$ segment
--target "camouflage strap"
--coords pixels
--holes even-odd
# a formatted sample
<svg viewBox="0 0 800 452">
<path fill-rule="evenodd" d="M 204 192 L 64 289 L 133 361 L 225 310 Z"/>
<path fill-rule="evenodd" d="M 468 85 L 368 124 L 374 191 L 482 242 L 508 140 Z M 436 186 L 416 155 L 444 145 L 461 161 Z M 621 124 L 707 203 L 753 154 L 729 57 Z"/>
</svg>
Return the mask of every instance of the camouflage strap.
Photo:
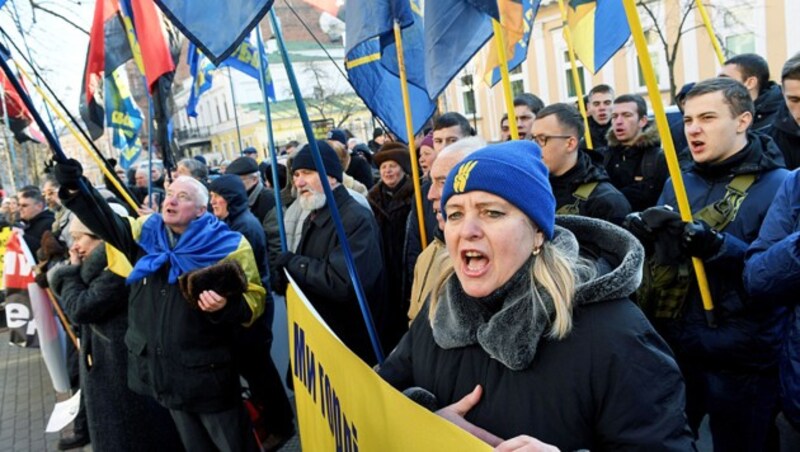
<svg viewBox="0 0 800 452">
<path fill-rule="evenodd" d="M 696 219 L 702 220 L 712 228 L 718 231 L 722 230 L 734 220 L 742 203 L 747 195 L 747 191 L 756 180 L 756 174 L 742 174 L 734 177 L 732 181 L 726 186 L 726 192 L 722 199 L 712 204 L 707 206 L 693 216 Z"/>
<path fill-rule="evenodd" d="M 571 204 L 567 204 L 563 206 L 556 211 L 556 214 L 561 215 L 579 215 L 579 206 L 581 202 L 587 201 L 599 183 L 598 181 L 581 184 L 572 194 L 575 199 L 575 202 Z"/>
</svg>

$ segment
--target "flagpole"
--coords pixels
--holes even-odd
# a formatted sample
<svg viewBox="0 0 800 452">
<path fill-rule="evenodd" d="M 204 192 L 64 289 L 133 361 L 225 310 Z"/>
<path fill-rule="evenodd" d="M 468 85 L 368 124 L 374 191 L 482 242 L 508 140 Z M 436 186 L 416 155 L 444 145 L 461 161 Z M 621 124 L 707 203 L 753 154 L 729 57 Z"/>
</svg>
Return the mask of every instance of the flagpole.
<svg viewBox="0 0 800 452">
<path fill-rule="evenodd" d="M 273 33 L 277 41 L 287 73 L 288 77 L 311 152 L 327 202 L 344 256 L 350 278 L 353 283 L 354 288 L 375 355 L 379 364 L 383 364 L 384 356 L 373 320 L 355 264 L 349 243 L 343 227 L 342 222 L 316 141 L 302 96 L 289 56 L 273 7 L 269 12 Z"/>
<path fill-rule="evenodd" d="M 497 49 L 503 90 L 508 116 L 511 137 L 514 141 L 520 139 L 516 116 L 514 108 L 506 50 L 505 43 L 505 39 L 501 25 L 499 21 L 492 19 L 495 41 Z"/>
<path fill-rule="evenodd" d="M 153 155 L 153 144 L 154 118 L 153 120 L 154 112 L 153 99 L 149 92 L 150 91 L 146 88 L 146 92 L 148 101 L 149 128 L 148 139 L 148 206 L 152 209 L 152 188 L 153 182 L 152 177 Z M 145 77 L 145 87 L 148 85 Z"/>
<path fill-rule="evenodd" d="M 240 155 L 243 155 L 243 148 L 237 111 L 236 106 L 236 99 L 230 66 L 227 67 L 229 83 L 231 94 L 233 106 L 233 111 L 235 122 L 236 132 L 240 151 Z"/>
<path fill-rule="evenodd" d="M 692 221 L 692 215 L 677 156 L 667 120 L 657 80 L 655 76 L 652 63 L 638 12 L 636 8 L 635 0 L 623 0 L 623 4 L 636 48 L 641 69 L 646 83 L 658 130 L 662 140 L 662 146 L 664 150 L 672 183 L 682 220 L 686 222 Z M 693 256 L 692 260 L 699 287 L 707 322 L 710 327 L 716 327 L 713 309 L 714 307 L 702 259 Z"/>
<path fill-rule="evenodd" d="M 573 42 L 570 29 L 568 25 L 568 18 L 566 9 L 563 0 L 558 0 L 559 7 L 561 12 L 564 37 L 568 47 L 568 52 L 571 68 L 571 73 L 577 96 L 579 109 L 584 123 L 584 137 L 586 145 L 590 149 L 594 149 L 588 120 L 588 116 L 584 99 L 583 90 L 578 73 Z"/>
<path fill-rule="evenodd" d="M 720 44 L 715 34 L 711 23 L 710 18 L 704 5 L 702 0 L 696 0 L 696 4 L 701 16 L 713 47 L 718 59 L 720 65 L 723 65 L 725 60 Z"/>
<path fill-rule="evenodd" d="M 255 28 L 259 54 L 259 83 L 261 87 L 265 111 L 265 119 L 268 137 L 269 154 L 271 162 L 271 169 L 276 212 L 277 216 L 282 252 L 287 252 L 288 250 L 283 213 L 282 202 L 280 193 L 283 187 L 280 187 L 277 167 L 278 163 L 271 121 L 271 109 L 267 89 L 268 82 L 267 75 L 267 62 L 266 53 L 264 48 L 260 24 L 257 24 Z"/>
<path fill-rule="evenodd" d="M 0 97 L 2 98 L 3 110 L 3 118 L 6 129 L 3 133 L 7 145 L 8 151 L 7 156 L 9 160 L 9 166 L 8 166 L 12 184 L 15 191 L 17 187 L 14 175 L 14 166 L 12 162 L 16 162 L 16 154 L 13 141 L 14 140 L 13 135 L 9 140 L 8 134 L 11 130 L 10 126 L 10 122 L 8 118 L 8 113 L 5 90 L 0 89 Z"/>
<path fill-rule="evenodd" d="M 44 100 L 45 104 L 50 106 L 57 116 L 74 136 L 76 140 L 93 160 L 100 170 L 109 180 L 119 192 L 123 198 L 135 211 L 138 207 L 127 189 L 123 187 L 117 176 L 108 169 L 107 161 L 102 158 L 99 149 L 95 149 L 95 153 L 92 152 L 88 144 L 89 140 L 86 136 L 82 136 L 86 141 L 82 140 L 80 135 L 76 131 L 73 126 L 63 115 L 60 110 L 46 94 L 39 85 L 33 82 L 30 75 L 14 60 L 15 66 L 23 77 L 29 81 L 40 96 Z"/>
<path fill-rule="evenodd" d="M 415 143 L 415 139 L 413 125 L 413 120 L 408 89 L 403 47 L 401 27 L 399 22 L 395 19 L 394 26 L 394 34 L 396 45 L 396 49 L 400 79 L 400 84 L 405 115 L 406 130 L 408 139 L 408 144 L 411 160 L 412 177 L 415 195 L 416 211 L 421 243 L 423 250 L 428 244 L 427 236 L 424 221 L 424 215 L 420 183 L 419 164 Z"/>
</svg>

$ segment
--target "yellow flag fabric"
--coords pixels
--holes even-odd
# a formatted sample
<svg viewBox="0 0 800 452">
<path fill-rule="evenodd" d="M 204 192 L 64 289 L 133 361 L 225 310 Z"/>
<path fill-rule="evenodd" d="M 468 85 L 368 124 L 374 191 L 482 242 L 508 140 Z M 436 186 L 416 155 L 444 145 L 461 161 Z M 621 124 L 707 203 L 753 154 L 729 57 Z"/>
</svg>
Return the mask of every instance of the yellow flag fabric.
<svg viewBox="0 0 800 452">
<path fill-rule="evenodd" d="M 594 74 L 602 68 L 625 43 L 630 36 L 630 30 L 622 3 L 618 0 L 569 0 L 567 11 L 567 24 L 571 33 L 574 50 L 578 58 L 587 69 Z"/>
<path fill-rule="evenodd" d="M 490 451 L 491 447 L 459 428 L 418 405 L 390 386 L 343 344 L 322 321 L 307 299 L 292 281 L 287 292 L 287 301 L 290 355 L 302 449 L 309 451 L 403 451 Z"/>
</svg>

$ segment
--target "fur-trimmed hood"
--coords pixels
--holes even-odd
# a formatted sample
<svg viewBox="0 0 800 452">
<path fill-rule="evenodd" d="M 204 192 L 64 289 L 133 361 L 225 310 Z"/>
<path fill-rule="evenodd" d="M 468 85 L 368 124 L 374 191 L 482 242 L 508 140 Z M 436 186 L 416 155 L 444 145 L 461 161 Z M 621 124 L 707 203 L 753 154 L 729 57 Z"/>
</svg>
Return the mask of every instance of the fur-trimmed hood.
<svg viewBox="0 0 800 452">
<path fill-rule="evenodd" d="M 656 126 L 651 121 L 643 130 L 635 142 L 630 148 L 636 148 L 647 149 L 653 147 L 660 147 L 661 141 L 659 133 Z M 621 142 L 616 137 L 614 133 L 613 127 L 610 127 L 606 135 L 609 147 L 616 147 L 623 146 Z"/>
<path fill-rule="evenodd" d="M 474 300 L 464 293 L 455 277 L 451 278 L 439 294 L 439 303 L 433 318 L 432 327 L 434 340 L 442 348 L 449 349 L 478 344 L 491 356 L 513 370 L 523 370 L 533 362 L 539 342 L 549 329 L 554 312 L 553 302 L 544 290 L 540 290 L 542 304 L 535 302 L 530 295 L 530 278 L 524 270 L 513 277 L 509 284 L 499 289 L 502 299 L 487 302 L 501 304 L 498 312 L 486 309 L 487 299 Z M 594 263 L 596 274 L 589 278 L 579 275 L 574 301 L 575 308 L 601 302 L 625 298 L 634 292 L 641 282 L 644 250 L 637 240 L 625 230 L 605 221 L 579 216 L 557 216 L 553 245 L 566 255 L 573 257 L 580 256 Z"/>
<path fill-rule="evenodd" d="M 55 267 L 49 270 L 47 275 L 49 287 L 51 288 L 56 296 L 60 296 L 65 280 L 68 278 L 80 277 L 81 281 L 87 285 L 100 275 L 108 267 L 105 245 L 101 242 L 80 265 L 72 265 L 67 263 Z"/>
</svg>

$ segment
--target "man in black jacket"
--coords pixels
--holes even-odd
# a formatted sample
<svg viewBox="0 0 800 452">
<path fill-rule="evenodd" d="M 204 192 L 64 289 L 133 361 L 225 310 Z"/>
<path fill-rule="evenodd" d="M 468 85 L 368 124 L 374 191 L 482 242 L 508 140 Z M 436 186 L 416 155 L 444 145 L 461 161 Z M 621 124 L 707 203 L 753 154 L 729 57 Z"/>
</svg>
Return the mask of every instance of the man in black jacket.
<svg viewBox="0 0 800 452">
<path fill-rule="evenodd" d="M 294 184 L 298 193 L 297 201 L 304 210 L 311 211 L 303 227 L 303 233 L 295 253 L 287 252 L 280 255 L 276 292 L 283 294 L 287 285 L 282 272 L 286 269 L 325 321 L 346 346 L 369 364 L 377 363 L 346 264 L 343 247 L 338 237 L 331 213 L 327 205 L 320 178 L 311 156 L 310 146 L 306 145 L 295 156 L 292 164 Z M 385 302 L 385 283 L 380 232 L 372 213 L 353 199 L 341 183 L 343 170 L 335 151 L 324 141 L 318 139 L 317 143 L 351 251 L 362 287 L 379 332 L 390 314 L 394 322 L 404 322 L 404 314 L 400 306 L 387 306 Z M 400 338 L 382 338 L 385 347 L 395 340 Z"/>
<path fill-rule="evenodd" d="M 599 163 L 593 161 L 592 155 L 597 155 L 597 161 L 602 158 L 593 151 L 579 149 L 580 138 L 583 134 L 583 123 L 579 112 L 571 105 L 560 103 L 547 106 L 540 111 L 532 129 L 532 138 L 541 146 L 543 159 L 549 171 L 549 179 L 556 201 L 556 213 L 579 215 L 603 219 L 619 225 L 630 211 L 630 205 L 627 200 L 609 181 L 608 175 Z"/>
<path fill-rule="evenodd" d="M 134 220 L 118 217 L 96 190 L 89 188 L 89 193 L 80 192 L 79 185 L 89 186 L 77 161 L 71 160 L 55 166 L 55 175 L 62 186 L 59 195 L 66 206 L 93 232 L 122 254 L 134 267 L 126 277 L 131 288 L 129 299 L 129 324 L 125 339 L 128 350 L 128 385 L 135 392 L 152 397 L 169 410 L 187 450 L 252 450 L 255 446 L 241 401 L 238 372 L 233 364 L 234 332 L 241 325 L 250 326 L 263 312 L 265 291 L 262 287 L 251 246 L 241 234 L 234 232 L 207 212 L 208 190 L 194 178 L 179 176 L 170 185 L 161 212 Z M 246 280 L 246 289 L 232 282 Z"/>
<path fill-rule="evenodd" d="M 800 166 L 800 52 L 786 61 L 782 71 L 782 82 L 785 104 L 776 115 L 771 125 L 764 129 L 764 133 L 771 136 L 782 152 L 784 157 L 787 169 L 792 170 Z"/>
<path fill-rule="evenodd" d="M 731 78 L 740 82 L 745 85 L 754 103 L 755 109 L 751 130 L 759 131 L 770 125 L 783 104 L 783 98 L 780 86 L 770 80 L 770 76 L 768 63 L 762 56 L 755 54 L 741 54 L 728 59 L 721 68 L 719 76 Z"/>
<path fill-rule="evenodd" d="M 23 237 L 31 252 L 35 256 L 41 245 L 42 234 L 46 231 L 50 231 L 55 220 L 55 216 L 53 212 L 45 208 L 45 202 L 42 194 L 38 189 L 30 188 L 22 191 L 18 194 L 19 204 L 19 214 L 20 218 L 24 224 L 24 233 Z"/>
<path fill-rule="evenodd" d="M 614 100 L 612 112 L 612 128 L 607 135 L 609 146 L 604 151 L 604 165 L 612 183 L 628 200 L 633 211 L 640 211 L 655 205 L 668 176 L 668 172 L 664 155 L 660 147 L 660 139 L 656 127 L 648 126 L 647 105 L 640 95 L 621 95 Z"/>
<path fill-rule="evenodd" d="M 588 93 L 588 101 L 586 107 L 589 116 L 588 120 L 592 143 L 592 149 L 601 149 L 608 145 L 606 136 L 611 126 L 611 115 L 612 105 L 614 98 L 614 90 L 608 85 L 602 84 L 594 87 Z"/>
</svg>

